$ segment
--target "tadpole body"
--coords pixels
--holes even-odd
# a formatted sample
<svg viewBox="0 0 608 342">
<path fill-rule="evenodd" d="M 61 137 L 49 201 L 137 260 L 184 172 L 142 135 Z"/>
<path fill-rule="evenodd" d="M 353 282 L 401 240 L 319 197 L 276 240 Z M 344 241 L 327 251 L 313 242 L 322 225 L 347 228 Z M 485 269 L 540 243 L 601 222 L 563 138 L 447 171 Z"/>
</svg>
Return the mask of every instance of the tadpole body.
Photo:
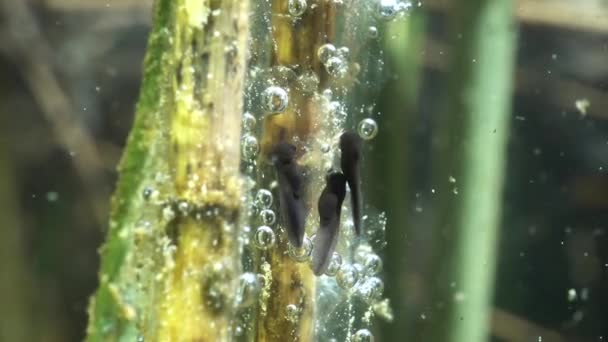
<svg viewBox="0 0 608 342">
<path fill-rule="evenodd" d="M 328 175 L 326 179 L 326 185 L 319 198 L 318 205 L 318 210 L 320 221 L 320 226 L 315 237 L 313 253 L 313 271 L 315 275 L 321 275 L 326 271 L 337 243 L 340 224 L 340 215 L 342 206 L 346 191 L 346 179 L 343 173 L 335 172 Z"/>
<path fill-rule="evenodd" d="M 361 230 L 361 173 L 360 169 L 362 140 L 356 133 L 350 132 L 346 132 L 341 135 L 339 144 L 341 151 L 341 168 L 350 189 L 352 213 L 354 226 L 356 234 L 360 236 Z"/>
<path fill-rule="evenodd" d="M 295 159 L 296 153 L 296 146 L 286 142 L 280 142 L 274 149 L 272 155 L 272 161 L 276 169 L 279 188 L 279 201 L 281 217 L 284 223 L 290 243 L 298 248 L 302 247 L 305 230 L 305 221 L 307 213 L 304 198 L 305 188 L 305 182 L 302 168 L 297 164 Z"/>
</svg>

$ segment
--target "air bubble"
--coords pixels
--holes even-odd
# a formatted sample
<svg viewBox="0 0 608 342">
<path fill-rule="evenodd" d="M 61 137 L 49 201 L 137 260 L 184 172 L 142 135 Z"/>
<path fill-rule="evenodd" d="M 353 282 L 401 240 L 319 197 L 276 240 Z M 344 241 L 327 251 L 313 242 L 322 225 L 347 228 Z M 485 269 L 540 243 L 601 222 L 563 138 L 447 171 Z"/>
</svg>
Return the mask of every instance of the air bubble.
<svg viewBox="0 0 608 342">
<path fill-rule="evenodd" d="M 260 286 L 257 275 L 250 272 L 246 272 L 241 275 L 239 279 L 239 283 L 236 298 L 235 298 L 237 306 L 242 307 L 246 307 L 250 306 L 255 303 L 255 302 L 258 297 Z"/>
<path fill-rule="evenodd" d="M 267 226 L 273 225 L 276 221 L 276 215 L 274 211 L 269 209 L 265 209 L 260 212 L 260 217 L 264 225 L 269 225 Z"/>
<path fill-rule="evenodd" d="M 335 276 L 338 272 L 339 271 L 342 264 L 342 259 L 340 255 L 338 253 L 334 252 L 330 260 L 329 264 L 325 273 L 328 276 Z"/>
<path fill-rule="evenodd" d="M 257 140 L 254 136 L 250 135 L 245 135 L 242 137 L 241 146 L 241 151 L 243 159 L 246 160 L 254 159 L 257 155 L 259 151 L 259 145 Z"/>
<path fill-rule="evenodd" d="M 318 52 L 317 50 L 317 55 L 322 64 L 326 64 L 329 60 L 331 58 L 335 56 L 336 54 L 336 49 L 334 45 L 332 44 L 327 43 L 319 47 Z"/>
<path fill-rule="evenodd" d="M 147 200 L 150 198 L 153 192 L 153 189 L 149 187 L 145 187 L 142 194 L 144 199 Z"/>
<path fill-rule="evenodd" d="M 298 307 L 294 304 L 288 304 L 285 309 L 286 311 L 285 318 L 289 321 L 293 323 L 293 322 L 297 322 L 299 315 L 299 311 Z"/>
<path fill-rule="evenodd" d="M 257 247 L 264 250 L 270 248 L 274 245 L 276 240 L 275 235 L 273 231 L 270 227 L 266 226 L 261 226 L 257 228 L 254 237 L 254 242 Z"/>
<path fill-rule="evenodd" d="M 368 36 L 373 39 L 374 39 L 378 38 L 379 34 L 378 28 L 374 26 L 370 26 L 368 29 Z"/>
<path fill-rule="evenodd" d="M 359 329 L 353 336 L 353 342 L 372 342 L 374 341 L 374 337 L 370 330 L 366 329 Z"/>
<path fill-rule="evenodd" d="M 328 59 L 325 65 L 326 71 L 333 77 L 338 79 L 342 78 L 347 75 L 348 70 L 348 66 L 344 58 L 339 56 L 335 56 Z"/>
<path fill-rule="evenodd" d="M 352 265 L 346 264 L 347 265 L 342 265 L 337 273 L 336 279 L 339 286 L 347 290 L 355 286 L 355 285 L 359 279 L 359 274 L 356 268 Z"/>
<path fill-rule="evenodd" d="M 243 115 L 242 120 L 242 124 L 244 131 L 252 131 L 255 127 L 257 122 L 255 117 L 250 113 L 246 111 Z"/>
<path fill-rule="evenodd" d="M 320 151 L 325 154 L 326 153 L 330 152 L 331 148 L 331 146 L 329 144 L 323 143 L 320 148 Z"/>
<path fill-rule="evenodd" d="M 288 3 L 288 10 L 289 14 L 295 17 L 299 17 L 303 15 L 307 8 L 307 4 L 306 0 L 289 0 Z"/>
<path fill-rule="evenodd" d="M 277 86 L 270 86 L 263 91 L 262 96 L 262 102 L 264 107 L 264 111 L 268 113 L 275 114 L 281 113 L 286 109 L 288 105 L 289 99 L 288 95 L 285 89 Z"/>
<path fill-rule="evenodd" d="M 350 55 L 350 51 L 348 47 L 344 46 L 339 48 L 338 47 L 337 54 L 340 58 L 341 57 L 346 60 L 348 59 Z"/>
<path fill-rule="evenodd" d="M 268 208 L 272 205 L 273 201 L 273 196 L 271 192 L 269 190 L 265 189 L 259 189 L 257 193 L 255 199 L 255 203 L 258 207 L 263 208 Z"/>
<path fill-rule="evenodd" d="M 368 254 L 364 260 L 364 273 L 367 275 L 374 275 L 379 273 L 382 269 L 382 260 L 378 255 L 374 254 Z"/>
<path fill-rule="evenodd" d="M 288 249 L 289 254 L 295 261 L 300 262 L 305 262 L 309 260 L 312 252 L 313 245 L 311 241 L 308 237 L 304 237 L 302 247 L 300 248 L 295 247 L 290 244 Z"/>
<path fill-rule="evenodd" d="M 366 140 L 370 140 L 374 138 L 377 134 L 378 132 L 378 127 L 376 121 L 370 118 L 365 118 L 367 119 L 364 119 L 358 124 L 357 129 L 359 135 L 362 139 Z"/>
</svg>

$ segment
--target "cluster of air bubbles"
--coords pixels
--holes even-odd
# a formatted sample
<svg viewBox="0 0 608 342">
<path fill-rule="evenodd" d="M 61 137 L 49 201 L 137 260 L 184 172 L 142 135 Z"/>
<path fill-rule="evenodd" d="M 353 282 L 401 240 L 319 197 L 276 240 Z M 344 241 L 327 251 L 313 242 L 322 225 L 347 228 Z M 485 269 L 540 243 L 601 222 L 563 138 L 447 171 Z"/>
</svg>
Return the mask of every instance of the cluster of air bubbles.
<svg viewBox="0 0 608 342">
<path fill-rule="evenodd" d="M 335 276 L 338 272 L 340 269 L 342 265 L 342 259 L 340 255 L 338 253 L 334 252 L 331 257 L 329 264 L 325 272 L 326 276 Z"/>
<path fill-rule="evenodd" d="M 258 207 L 263 208 L 270 208 L 272 205 L 273 201 L 273 197 L 272 192 L 266 189 L 259 189 L 255 197 L 255 203 Z"/>
<path fill-rule="evenodd" d="M 359 272 L 356 267 L 350 264 L 343 264 L 339 269 L 336 276 L 336 280 L 339 286 L 345 290 L 349 290 L 354 287 L 359 280 Z"/>
<path fill-rule="evenodd" d="M 264 250 L 271 248 L 275 244 L 276 240 L 275 234 L 273 230 L 269 227 L 265 225 L 258 227 L 254 235 L 254 242 L 257 247 Z"/>
<path fill-rule="evenodd" d="M 285 318 L 289 321 L 293 323 L 297 322 L 300 312 L 299 308 L 294 304 L 288 304 L 285 309 Z"/>
<path fill-rule="evenodd" d="M 356 248 L 355 255 L 355 261 L 362 265 L 362 271 L 365 276 L 372 276 L 380 273 L 382 269 L 382 259 L 376 254 L 375 254 L 370 245 L 366 244 L 361 244 Z"/>
<path fill-rule="evenodd" d="M 353 342 L 372 342 L 374 341 L 374 337 L 370 330 L 366 329 L 360 329 L 353 334 L 352 339 Z"/>
<path fill-rule="evenodd" d="M 347 114 L 342 104 L 338 101 L 330 101 L 328 105 L 329 114 L 333 117 L 339 118 L 340 119 L 344 119 L 347 115 Z"/>
<path fill-rule="evenodd" d="M 361 120 L 357 126 L 357 131 L 360 137 L 365 140 L 370 140 L 372 139 L 377 135 L 378 131 L 378 126 L 375 120 L 374 120 L 370 118 L 366 118 L 362 120 Z"/>
<path fill-rule="evenodd" d="M 260 286 L 258 278 L 255 274 L 250 272 L 246 272 L 240 276 L 239 281 L 236 297 L 235 299 L 238 307 L 246 307 L 250 306 L 255 303 L 256 300 L 260 291 Z"/>
<path fill-rule="evenodd" d="M 244 160 L 251 160 L 255 158 L 259 152 L 260 147 L 258 141 L 255 136 L 249 134 L 245 134 L 241 139 L 241 155 Z"/>
<path fill-rule="evenodd" d="M 385 20 L 391 20 L 400 15 L 406 14 L 410 10 L 412 9 L 413 5 L 410 1 L 394 0 L 378 0 L 377 15 L 380 19 Z"/>
<path fill-rule="evenodd" d="M 276 221 L 276 215 L 274 211 L 270 209 L 263 209 L 260 213 L 260 217 L 263 224 L 269 226 L 273 225 Z"/>
<path fill-rule="evenodd" d="M 329 75 L 333 77 L 338 79 L 342 78 L 346 76 L 348 72 L 348 59 L 350 52 L 347 47 L 342 47 L 338 49 L 332 44 L 328 43 L 319 47 L 317 54 L 318 58 L 324 66 Z"/>
<path fill-rule="evenodd" d="M 311 254 L 313 247 L 312 241 L 308 237 L 304 237 L 302 247 L 298 248 L 293 246 L 289 243 L 288 252 L 291 258 L 298 262 L 305 262 L 310 260 Z"/>
<path fill-rule="evenodd" d="M 316 91 L 318 87 L 319 83 L 319 79 L 316 73 L 311 70 L 309 70 L 302 73 L 297 79 L 297 83 L 298 87 L 302 92 L 307 93 L 312 93 Z"/>
<path fill-rule="evenodd" d="M 288 11 L 290 15 L 294 17 L 298 17 L 302 16 L 305 12 L 307 8 L 307 4 L 306 0 L 288 0 Z"/>
<path fill-rule="evenodd" d="M 370 277 L 368 278 L 364 278 L 357 286 L 355 290 L 357 295 L 367 302 L 371 304 L 379 300 L 382 296 L 384 289 L 384 282 L 380 278 L 376 277 Z"/>
<path fill-rule="evenodd" d="M 256 118 L 250 113 L 246 111 L 243 115 L 242 120 L 242 126 L 244 131 L 246 132 L 250 132 L 254 130 L 257 122 Z"/>
<path fill-rule="evenodd" d="M 278 114 L 283 112 L 287 108 L 289 101 L 289 97 L 287 92 L 284 88 L 277 86 L 270 86 L 262 92 L 262 102 L 263 110 L 267 113 L 274 114 Z"/>
</svg>

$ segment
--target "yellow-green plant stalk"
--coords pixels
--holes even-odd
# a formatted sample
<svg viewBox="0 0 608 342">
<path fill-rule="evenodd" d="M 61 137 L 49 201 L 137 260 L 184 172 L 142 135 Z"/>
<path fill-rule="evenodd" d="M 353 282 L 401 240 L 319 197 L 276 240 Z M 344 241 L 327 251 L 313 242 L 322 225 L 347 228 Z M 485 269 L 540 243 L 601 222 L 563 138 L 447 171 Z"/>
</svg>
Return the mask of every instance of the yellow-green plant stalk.
<svg viewBox="0 0 608 342">
<path fill-rule="evenodd" d="M 438 123 L 436 184 L 441 201 L 436 232 L 442 243 L 438 260 L 437 301 L 444 304 L 436 309 L 431 332 L 425 337 L 433 341 L 464 341 L 479 342 L 488 340 L 492 301 L 504 179 L 515 56 L 516 28 L 513 15 L 513 2 L 506 0 L 477 0 L 455 2 L 453 17 L 454 47 L 449 71 L 448 110 Z"/>
<path fill-rule="evenodd" d="M 90 303 L 87 341 L 221 341 L 229 338 L 232 306 L 239 267 L 235 242 L 241 201 L 239 141 L 248 32 L 248 1 L 238 0 L 229 1 L 157 0 L 154 5 L 154 21 L 145 62 L 144 78 L 134 124 L 119 168 L 120 178 L 113 199 L 107 240 L 101 250 L 100 285 Z"/>
</svg>

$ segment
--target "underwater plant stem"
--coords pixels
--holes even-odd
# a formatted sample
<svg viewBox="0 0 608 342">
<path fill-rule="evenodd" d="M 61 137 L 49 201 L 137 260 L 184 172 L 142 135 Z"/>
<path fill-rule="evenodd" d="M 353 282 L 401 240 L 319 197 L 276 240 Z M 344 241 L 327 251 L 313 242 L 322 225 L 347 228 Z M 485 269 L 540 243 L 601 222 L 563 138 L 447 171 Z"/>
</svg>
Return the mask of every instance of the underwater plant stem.
<svg viewBox="0 0 608 342">
<path fill-rule="evenodd" d="M 27 266 L 27 260 L 23 242 L 23 231 L 19 223 L 18 197 L 14 184 L 19 184 L 16 179 L 8 150 L 8 144 L 2 143 L 0 147 L 0 192 L 0 213 L 2 220 L 0 227 L 0 260 L 2 260 L 2 270 L 0 274 L 0 312 L 4 318 L 0 324 L 0 341 L 23 341 L 36 340 L 36 332 L 31 329 L 32 315 L 31 290 L 30 286 L 32 277 Z"/>
<path fill-rule="evenodd" d="M 280 238 L 275 248 L 263 254 L 262 258 L 264 262 L 260 265 L 271 273 L 267 280 L 271 295 L 265 297 L 257 316 L 257 341 L 313 341 L 313 322 L 316 279 L 308 264 L 295 261 L 288 253 L 288 242 Z M 276 44 L 270 62 L 270 66 L 298 66 L 302 70 L 309 70 L 315 73 L 321 81 L 321 86 L 325 84 L 323 70 L 316 56 L 319 46 L 331 40 L 334 34 L 335 6 L 329 2 L 319 2 L 317 6 L 308 10 L 301 18 L 295 19 L 288 14 L 288 1 L 274 0 L 271 5 L 272 13 L 272 30 L 273 40 Z M 305 95 L 293 88 L 290 99 L 295 105 L 279 115 L 269 115 L 264 118 L 261 143 L 262 151 L 261 159 L 268 158 L 269 153 L 276 144 L 284 139 L 297 138 L 303 145 L 315 136 L 315 126 L 319 120 L 316 105 L 311 95 Z M 286 316 L 287 305 L 296 305 L 299 309 L 297 321 Z M 314 183 L 310 185 L 311 193 L 320 193 L 320 184 Z M 274 174 L 273 170 L 261 168 L 259 172 Z M 311 179 L 323 178 L 316 174 L 310 174 Z M 314 203 L 309 203 L 312 209 Z M 259 273 L 265 273 L 262 268 Z"/>
<path fill-rule="evenodd" d="M 238 0 L 210 1 L 178 0 L 156 0 L 154 6 L 154 21 L 144 65 L 144 77 L 134 123 L 119 168 L 119 180 L 112 202 L 109 232 L 101 253 L 100 285 L 90 302 L 87 341 L 211 341 L 226 341 L 232 332 L 229 326 L 239 264 L 235 239 L 240 208 L 240 130 L 248 32 L 248 1 Z"/>
<path fill-rule="evenodd" d="M 441 151 L 437 182 L 441 190 L 444 207 L 437 215 L 442 218 L 437 234 L 445 235 L 446 253 L 442 255 L 442 262 L 445 266 L 439 286 L 444 288 L 445 329 L 437 329 L 439 336 L 436 341 L 455 341 L 482 342 L 488 339 L 490 322 L 497 250 L 501 213 L 513 78 L 516 28 L 513 18 L 513 3 L 507 0 L 459 1 L 454 7 L 454 49 L 452 63 L 448 76 L 450 80 L 449 89 L 448 114 L 441 117 L 439 143 Z"/>
<path fill-rule="evenodd" d="M 421 71 L 421 51 L 424 41 L 425 16 L 421 12 L 412 14 L 407 20 L 399 20 L 388 22 L 385 26 L 384 41 L 387 63 L 394 67 L 394 77 L 390 79 L 384 89 L 379 101 L 384 118 L 389 124 L 380 128 L 386 134 L 380 134 L 375 138 L 374 145 L 375 149 L 387 152 L 374 154 L 369 179 L 382 179 L 394 189 L 399 191 L 389 191 L 385 188 L 373 189 L 374 203 L 385 209 L 389 218 L 386 231 L 387 244 L 385 258 L 391 261 L 385 264 L 386 292 L 394 310 L 394 322 L 381 322 L 379 334 L 385 340 L 410 340 L 406 337 L 412 336 L 413 311 L 408 301 L 408 291 L 402 280 L 404 267 L 413 265 L 409 258 L 413 253 L 403 243 L 403 236 L 414 236 L 412 231 L 420 227 L 409 227 L 408 209 L 410 201 L 409 190 L 412 186 L 411 173 L 411 163 L 415 150 L 413 146 L 417 117 L 416 112 L 418 101 L 419 87 Z"/>
</svg>

